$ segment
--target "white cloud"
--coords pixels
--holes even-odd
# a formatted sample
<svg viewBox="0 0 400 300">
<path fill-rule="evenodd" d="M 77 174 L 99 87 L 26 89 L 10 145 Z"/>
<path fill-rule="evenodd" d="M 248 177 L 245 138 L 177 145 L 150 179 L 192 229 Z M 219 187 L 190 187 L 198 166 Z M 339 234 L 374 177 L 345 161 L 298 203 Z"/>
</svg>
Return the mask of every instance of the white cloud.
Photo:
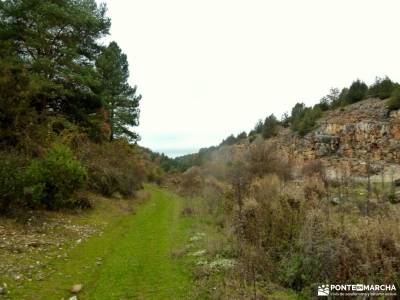
<svg viewBox="0 0 400 300">
<path fill-rule="evenodd" d="M 400 9 L 400 2 L 387 0 L 274 0 L 168 0 L 108 0 L 109 15 L 112 19 L 111 39 L 116 40 L 128 56 L 131 68 L 131 84 L 137 84 L 143 96 L 141 107 L 141 124 L 138 130 L 142 136 L 142 144 L 155 150 L 172 152 L 193 151 L 200 147 L 218 143 L 229 134 L 251 129 L 257 120 L 275 112 L 278 117 L 299 101 L 314 103 L 334 86 L 341 87 L 348 85 L 357 77 L 371 83 L 375 76 L 387 75 L 395 80 L 400 80 L 400 43 L 398 39 L 398 13 Z"/>
</svg>

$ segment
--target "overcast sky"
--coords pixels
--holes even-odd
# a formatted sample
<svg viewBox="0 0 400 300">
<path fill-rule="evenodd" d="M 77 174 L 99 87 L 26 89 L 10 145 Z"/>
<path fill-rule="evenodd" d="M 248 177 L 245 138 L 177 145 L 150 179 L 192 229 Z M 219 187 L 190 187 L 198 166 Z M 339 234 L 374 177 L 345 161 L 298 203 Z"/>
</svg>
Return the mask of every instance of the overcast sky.
<svg viewBox="0 0 400 300">
<path fill-rule="evenodd" d="M 142 95 L 140 127 L 136 130 L 142 135 L 141 145 L 173 156 L 194 152 L 203 147 L 217 144 L 229 134 L 251 129 L 259 118 L 263 118 L 272 113 L 279 117 L 299 101 L 314 104 L 333 87 L 347 86 L 357 77 L 371 84 L 376 76 L 386 75 L 400 82 L 400 18 L 400 0 L 378 0 L 186 0 L 107 0 L 108 14 L 112 19 L 111 39 L 116 41 L 128 56 L 131 73 L 130 84 L 137 84 Z"/>
</svg>

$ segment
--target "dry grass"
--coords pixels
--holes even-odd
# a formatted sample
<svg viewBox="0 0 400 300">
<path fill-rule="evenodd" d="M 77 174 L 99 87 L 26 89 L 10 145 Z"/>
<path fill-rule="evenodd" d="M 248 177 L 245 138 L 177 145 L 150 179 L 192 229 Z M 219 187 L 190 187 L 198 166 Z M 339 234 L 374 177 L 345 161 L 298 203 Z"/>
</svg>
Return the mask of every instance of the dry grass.
<svg viewBox="0 0 400 300">
<path fill-rule="evenodd" d="M 205 183 L 200 191 L 201 198 L 189 205 L 195 204 L 195 210 L 204 220 L 208 217 L 217 218 L 222 225 L 221 230 L 231 248 L 229 254 L 237 260 L 235 271 L 223 274 L 217 279 L 207 273 L 199 272 L 200 284 L 208 288 L 212 285 L 216 288 L 210 297 L 217 299 L 256 299 L 271 298 L 274 293 L 268 287 L 271 282 L 278 287 L 289 288 L 310 298 L 315 292 L 316 284 L 326 282 L 346 282 L 385 283 L 400 284 L 400 264 L 398 258 L 400 254 L 400 208 L 371 194 L 370 202 L 366 201 L 365 186 L 352 185 L 351 180 L 342 180 L 333 186 L 327 179 L 323 165 L 317 161 L 311 161 L 303 169 L 303 176 L 298 180 L 288 180 L 289 177 L 273 171 L 277 169 L 276 153 L 270 153 L 258 145 L 252 149 L 254 157 L 238 164 L 233 163 L 227 167 L 226 177 L 222 180 L 210 176 L 211 172 L 207 172 L 207 167 L 197 170 L 197 181 Z M 211 239 L 205 249 L 214 255 L 221 253 L 226 246 L 219 245 Z M 223 210 L 212 209 L 215 204 Z M 248 166 L 253 171 L 247 173 Z M 205 173 L 206 177 L 198 178 Z"/>
</svg>

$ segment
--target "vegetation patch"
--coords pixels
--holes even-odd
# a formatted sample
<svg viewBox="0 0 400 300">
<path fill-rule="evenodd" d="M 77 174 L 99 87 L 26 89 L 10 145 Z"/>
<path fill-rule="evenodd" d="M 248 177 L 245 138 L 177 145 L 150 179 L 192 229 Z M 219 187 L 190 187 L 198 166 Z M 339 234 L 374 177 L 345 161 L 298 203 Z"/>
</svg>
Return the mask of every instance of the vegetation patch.
<svg viewBox="0 0 400 300">
<path fill-rule="evenodd" d="M 132 206 L 135 202 L 131 200 L 102 200 L 95 210 L 81 215 L 61 217 L 60 222 L 65 222 L 65 226 L 59 226 L 51 222 L 53 234 L 61 239 L 53 246 L 43 246 L 43 250 L 38 252 L 22 252 L 15 255 L 15 259 L 38 260 L 39 264 L 33 261 L 26 266 L 33 265 L 32 275 L 28 272 L 10 270 L 0 278 L 0 282 L 7 282 L 10 299 L 37 299 L 39 294 L 41 299 L 61 299 L 71 295 L 70 289 L 75 284 L 82 284 L 82 288 L 78 295 L 79 299 L 113 299 L 130 298 L 185 299 L 191 292 L 192 279 L 188 264 L 190 259 L 186 257 L 174 258 L 170 255 L 179 248 L 183 247 L 188 239 L 192 221 L 179 215 L 183 205 L 183 199 L 163 190 L 152 187 L 147 187 L 151 197 L 135 209 L 135 213 L 132 213 Z M 7 256 L 9 249 L 4 249 L 2 261 L 12 263 Z M 85 239 L 84 229 L 87 225 L 91 232 Z M 42 239 L 47 240 L 47 234 Z M 16 274 L 21 276 L 14 278 Z"/>
</svg>

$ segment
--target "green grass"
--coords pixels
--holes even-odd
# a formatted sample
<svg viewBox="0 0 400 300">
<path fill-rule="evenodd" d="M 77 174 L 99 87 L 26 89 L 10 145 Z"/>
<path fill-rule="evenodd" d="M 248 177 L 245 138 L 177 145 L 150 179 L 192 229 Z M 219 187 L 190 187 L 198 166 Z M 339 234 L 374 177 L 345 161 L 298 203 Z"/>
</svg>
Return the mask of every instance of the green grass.
<svg viewBox="0 0 400 300">
<path fill-rule="evenodd" d="M 55 260 L 51 262 L 56 272 L 47 279 L 41 282 L 32 282 L 24 285 L 23 289 L 15 293 L 16 299 L 58 299 L 70 297 L 69 289 L 75 283 L 80 283 L 84 285 L 83 290 L 77 295 L 79 299 L 111 300 L 116 299 L 185 299 L 189 297 L 192 280 L 190 270 L 185 257 L 177 259 L 172 258 L 171 253 L 180 248 L 187 242 L 189 231 L 192 225 L 190 220 L 180 216 L 183 203 L 182 199 L 164 190 L 153 187 L 146 187 L 151 195 L 150 199 L 138 207 L 135 214 L 123 215 L 111 220 L 105 231 L 101 236 L 93 237 L 73 249 L 68 255 L 68 261 Z"/>
</svg>

